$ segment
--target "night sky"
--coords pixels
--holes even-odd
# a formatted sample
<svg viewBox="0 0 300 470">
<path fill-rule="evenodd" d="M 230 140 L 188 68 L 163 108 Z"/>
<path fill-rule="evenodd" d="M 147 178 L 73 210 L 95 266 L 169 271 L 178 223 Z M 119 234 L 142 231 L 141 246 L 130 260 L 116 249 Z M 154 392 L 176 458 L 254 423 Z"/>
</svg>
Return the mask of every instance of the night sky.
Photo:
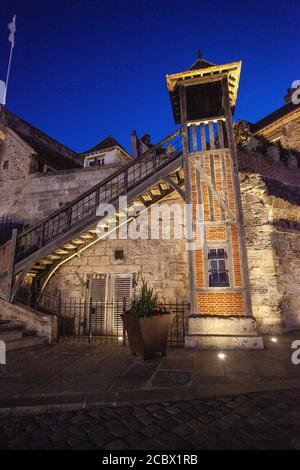
<svg viewBox="0 0 300 470">
<path fill-rule="evenodd" d="M 82 152 L 111 134 L 129 150 L 131 130 L 136 129 L 139 135 L 150 133 L 155 143 L 175 129 L 164 74 L 184 71 L 195 61 L 198 49 L 202 50 L 204 58 L 218 64 L 239 60 L 243 61 L 242 74 L 235 116 L 254 122 L 281 106 L 287 89 L 294 80 L 300 80 L 300 40 L 299 36 L 300 0 L 210 1 L 144 0 L 0 0 L 0 78 L 5 79 L 9 50 L 7 23 L 11 21 L 13 14 L 17 14 L 17 32 L 7 102 L 8 109 L 73 149 Z"/>
</svg>

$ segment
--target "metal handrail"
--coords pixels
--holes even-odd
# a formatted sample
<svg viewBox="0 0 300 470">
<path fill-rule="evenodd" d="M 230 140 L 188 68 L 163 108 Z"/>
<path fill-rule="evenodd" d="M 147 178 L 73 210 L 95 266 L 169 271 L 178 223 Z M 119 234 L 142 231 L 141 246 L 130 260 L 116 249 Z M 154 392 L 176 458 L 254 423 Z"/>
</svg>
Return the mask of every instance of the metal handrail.
<svg viewBox="0 0 300 470">
<path fill-rule="evenodd" d="M 181 127 L 179 129 L 148 150 L 138 158 L 124 166 L 67 204 L 62 208 L 56 211 L 37 224 L 23 232 L 17 237 L 17 245 L 16 260 L 22 259 L 43 247 L 60 235 L 68 231 L 81 220 L 85 217 L 91 215 L 89 210 L 93 210 L 101 203 L 106 203 L 115 199 L 119 194 L 126 193 L 131 186 L 141 182 L 155 172 L 163 167 L 178 155 L 181 150 L 181 139 L 175 142 L 171 141 L 181 134 Z M 168 147 L 164 148 L 164 144 L 169 144 L 170 154 L 166 154 Z M 179 143 L 178 149 L 173 147 Z M 123 187 L 119 191 L 119 184 Z M 100 198 L 104 193 L 104 199 Z M 140 174 L 135 176 L 136 171 Z"/>
</svg>

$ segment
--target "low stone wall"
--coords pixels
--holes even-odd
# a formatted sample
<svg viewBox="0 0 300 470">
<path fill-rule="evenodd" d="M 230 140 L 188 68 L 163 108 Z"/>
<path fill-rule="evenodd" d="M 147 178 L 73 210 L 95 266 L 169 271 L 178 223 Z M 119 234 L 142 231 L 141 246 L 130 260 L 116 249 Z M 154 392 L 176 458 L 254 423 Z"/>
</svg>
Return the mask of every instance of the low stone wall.
<svg viewBox="0 0 300 470">
<path fill-rule="evenodd" d="M 30 309 L 28 309 L 18 304 L 11 304 L 0 299 L 0 320 L 10 320 L 13 325 L 21 326 L 28 330 L 32 330 L 36 332 L 37 336 L 47 337 L 50 343 L 54 338 L 56 333 L 52 330 L 54 330 L 55 323 L 52 319 L 51 315 L 46 315 L 38 313 Z"/>
</svg>

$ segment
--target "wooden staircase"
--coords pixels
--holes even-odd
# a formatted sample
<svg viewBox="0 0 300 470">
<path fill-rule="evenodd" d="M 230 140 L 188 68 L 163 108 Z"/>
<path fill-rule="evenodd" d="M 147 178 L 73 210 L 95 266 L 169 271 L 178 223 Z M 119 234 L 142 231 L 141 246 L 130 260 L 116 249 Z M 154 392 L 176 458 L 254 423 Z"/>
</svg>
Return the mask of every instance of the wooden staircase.
<svg viewBox="0 0 300 470">
<path fill-rule="evenodd" d="M 99 222 L 104 232 L 109 230 L 109 225 L 113 220 L 116 227 L 120 226 L 120 222 L 126 213 L 133 208 L 136 212 L 141 205 L 147 208 L 161 200 L 176 190 L 184 197 L 184 192 L 181 188 L 184 182 L 182 164 L 181 139 L 181 129 L 178 130 L 150 149 L 138 158 L 132 161 L 95 186 L 78 197 L 34 226 L 21 233 L 17 238 L 12 273 L 12 283 L 9 300 L 13 300 L 20 285 L 27 274 L 39 279 L 49 274 L 55 270 L 64 262 L 73 257 L 78 255 L 85 249 L 100 239 L 95 228 Z M 105 204 L 111 204 L 116 210 L 113 216 L 107 213 L 101 216 L 97 215 L 97 208 Z M 127 205 L 119 211 L 118 205 L 120 196 L 127 196 Z"/>
</svg>

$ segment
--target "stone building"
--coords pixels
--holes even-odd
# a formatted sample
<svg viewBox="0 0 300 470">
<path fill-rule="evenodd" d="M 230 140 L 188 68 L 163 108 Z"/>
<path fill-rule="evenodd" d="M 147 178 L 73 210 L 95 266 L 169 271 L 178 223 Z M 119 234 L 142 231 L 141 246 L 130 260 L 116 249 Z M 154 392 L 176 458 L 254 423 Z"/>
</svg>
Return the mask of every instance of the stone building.
<svg viewBox="0 0 300 470">
<path fill-rule="evenodd" d="M 1 247 L 0 295 L 4 301 L 17 304 L 18 294 L 24 285 L 34 286 L 46 298 L 47 294 L 59 292 L 63 300 L 73 299 L 85 302 L 92 298 L 111 303 L 132 297 L 138 290 L 143 277 L 158 292 L 164 302 L 190 303 L 190 309 L 186 316 L 186 345 L 194 347 L 264 347 L 259 333 L 279 333 L 300 327 L 300 174 L 299 165 L 300 143 L 300 108 L 287 98 L 285 105 L 256 123 L 240 122 L 233 128 L 231 118 L 237 96 L 241 62 L 218 66 L 202 59 L 201 55 L 187 71 L 166 76 L 175 122 L 181 125 L 172 135 L 153 146 L 147 133 L 140 140 L 134 131 L 131 136 L 131 156 L 111 135 L 82 155 L 74 152 L 2 108 L 0 118 L 0 215 L 24 223 L 23 231 Z M 174 208 L 181 209 L 179 225 L 186 229 L 190 216 L 192 228 L 201 227 L 203 239 L 202 246 L 189 235 L 179 239 L 174 236 L 174 225 L 169 238 L 163 236 L 165 219 L 160 215 L 158 227 L 150 223 L 147 232 L 156 232 L 156 236 L 124 239 L 120 236 L 122 216 L 132 208 L 134 215 L 125 222 L 139 233 L 140 216 L 138 208 L 142 206 L 148 214 L 161 201 L 170 208 L 171 223 L 176 217 Z M 109 214 L 95 214 L 99 204 L 109 202 L 115 205 L 119 195 L 128 197 L 127 207 L 115 215 L 116 220 L 109 220 Z M 104 233 L 100 239 L 95 227 L 100 220 Z M 114 236 L 107 237 L 112 223 Z"/>
</svg>

